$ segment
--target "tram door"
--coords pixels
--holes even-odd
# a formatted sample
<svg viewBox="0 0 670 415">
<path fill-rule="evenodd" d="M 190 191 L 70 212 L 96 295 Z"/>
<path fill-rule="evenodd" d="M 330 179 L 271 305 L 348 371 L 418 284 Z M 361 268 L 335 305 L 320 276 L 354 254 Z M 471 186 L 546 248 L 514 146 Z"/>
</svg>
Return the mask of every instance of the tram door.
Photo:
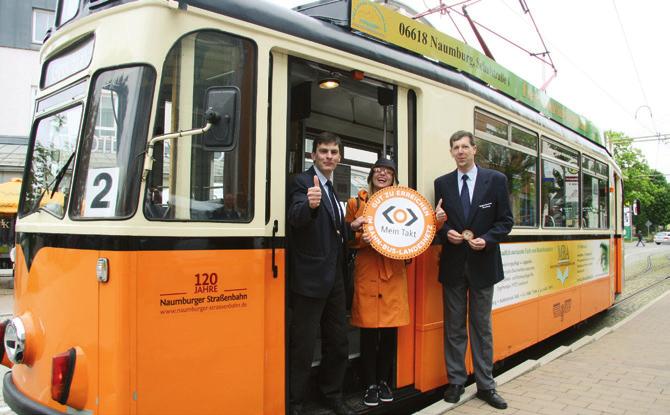
<svg viewBox="0 0 670 415">
<path fill-rule="evenodd" d="M 287 180 L 312 166 L 311 152 L 314 137 L 324 131 L 335 133 L 343 140 L 343 156 L 334 173 L 334 186 L 344 210 L 348 198 L 355 197 L 360 189 L 367 188 L 368 173 L 377 159 L 384 156 L 397 162 L 401 184 L 407 185 L 407 154 L 407 145 L 400 146 L 397 131 L 397 87 L 370 77 L 362 73 L 339 69 L 296 58 L 289 58 L 288 64 L 287 153 Z M 360 355 L 359 330 L 351 325 L 348 330 L 350 368 L 345 381 L 345 393 L 361 390 L 357 359 Z M 317 340 L 313 360 L 313 368 L 318 367 L 321 359 L 321 344 Z M 291 270 L 287 268 L 287 302 L 290 295 Z M 403 353 L 411 359 L 412 351 L 404 352 L 399 349 L 399 355 Z M 407 332 L 411 335 L 412 331 L 408 326 Z M 291 313 L 287 308 L 287 319 Z M 412 340 L 404 342 L 414 345 Z"/>
</svg>

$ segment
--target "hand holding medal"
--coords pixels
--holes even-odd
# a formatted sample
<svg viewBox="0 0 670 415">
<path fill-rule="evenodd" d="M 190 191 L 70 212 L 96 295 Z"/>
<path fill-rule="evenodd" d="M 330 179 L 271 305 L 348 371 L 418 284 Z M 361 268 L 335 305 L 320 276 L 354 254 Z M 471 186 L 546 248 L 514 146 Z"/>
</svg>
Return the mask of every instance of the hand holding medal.
<svg viewBox="0 0 670 415">
<path fill-rule="evenodd" d="M 474 234 L 471 230 L 467 229 L 462 232 L 462 236 L 465 241 L 469 241 L 473 239 L 474 239 Z"/>
</svg>

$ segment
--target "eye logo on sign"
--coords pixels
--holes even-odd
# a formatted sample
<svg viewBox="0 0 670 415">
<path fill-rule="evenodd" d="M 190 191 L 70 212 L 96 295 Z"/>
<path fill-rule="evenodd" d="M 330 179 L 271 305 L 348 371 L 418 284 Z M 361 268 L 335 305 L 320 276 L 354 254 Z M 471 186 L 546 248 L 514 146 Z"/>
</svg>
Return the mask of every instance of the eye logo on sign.
<svg viewBox="0 0 670 415">
<path fill-rule="evenodd" d="M 408 259 L 418 256 L 430 246 L 436 231 L 435 216 L 432 206 L 422 195 L 410 188 L 398 186 L 391 186 L 378 191 L 369 199 L 363 214 L 371 219 L 371 222 L 365 225 L 365 230 L 371 237 L 371 246 L 383 255 L 395 259 Z"/>
<path fill-rule="evenodd" d="M 382 213 L 387 222 L 391 224 L 404 224 L 404 226 L 410 226 L 416 222 L 419 218 L 414 213 L 411 208 L 404 209 L 396 208 L 396 206 L 391 206 Z M 407 218 L 411 218 L 409 222 Z"/>
</svg>

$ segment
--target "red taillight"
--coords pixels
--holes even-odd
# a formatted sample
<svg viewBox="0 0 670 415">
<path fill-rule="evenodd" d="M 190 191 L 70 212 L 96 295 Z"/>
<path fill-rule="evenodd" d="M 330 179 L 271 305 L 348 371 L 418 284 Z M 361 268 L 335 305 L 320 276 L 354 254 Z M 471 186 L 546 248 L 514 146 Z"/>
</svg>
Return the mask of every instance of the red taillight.
<svg viewBox="0 0 670 415">
<path fill-rule="evenodd" d="M 69 394 L 75 367 L 76 357 L 76 352 L 74 348 L 70 348 L 67 352 L 54 356 L 52 360 L 52 374 L 51 393 L 52 399 L 64 405 L 67 401 Z"/>
<path fill-rule="evenodd" d="M 5 320 L 0 323 L 0 364 L 10 368 L 14 365 L 9 359 L 5 349 L 5 335 L 7 326 L 11 320 Z"/>
<path fill-rule="evenodd" d="M 0 323 L 0 362 L 4 360 L 5 354 L 4 340 L 5 334 L 5 330 L 9 320 L 5 320 L 1 322 Z"/>
</svg>

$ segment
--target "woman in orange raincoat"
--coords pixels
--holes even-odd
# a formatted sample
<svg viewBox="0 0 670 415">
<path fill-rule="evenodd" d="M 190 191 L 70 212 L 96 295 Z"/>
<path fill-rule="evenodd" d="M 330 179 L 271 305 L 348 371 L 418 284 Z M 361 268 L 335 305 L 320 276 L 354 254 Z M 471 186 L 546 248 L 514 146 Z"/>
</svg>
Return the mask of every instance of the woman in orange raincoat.
<svg viewBox="0 0 670 415">
<path fill-rule="evenodd" d="M 406 262 L 385 257 L 373 249 L 369 244 L 369 236 L 361 232 L 357 232 L 353 241 L 350 242 L 350 247 L 357 250 L 354 268 L 354 293 L 352 305 L 352 325 L 360 327 L 360 337 L 362 376 L 366 386 L 366 390 L 363 401 L 366 406 L 377 406 L 380 402 L 389 402 L 393 400 L 392 391 L 388 384 L 391 376 L 397 341 L 397 327 L 409 324 L 410 320 L 407 286 Z M 351 222 L 362 215 L 369 196 L 379 190 L 398 183 L 396 164 L 391 160 L 383 158 L 377 161 L 371 170 L 367 180 L 370 192 L 364 189 L 359 190 L 357 197 L 349 199 L 347 205 L 346 222 Z"/>
</svg>

